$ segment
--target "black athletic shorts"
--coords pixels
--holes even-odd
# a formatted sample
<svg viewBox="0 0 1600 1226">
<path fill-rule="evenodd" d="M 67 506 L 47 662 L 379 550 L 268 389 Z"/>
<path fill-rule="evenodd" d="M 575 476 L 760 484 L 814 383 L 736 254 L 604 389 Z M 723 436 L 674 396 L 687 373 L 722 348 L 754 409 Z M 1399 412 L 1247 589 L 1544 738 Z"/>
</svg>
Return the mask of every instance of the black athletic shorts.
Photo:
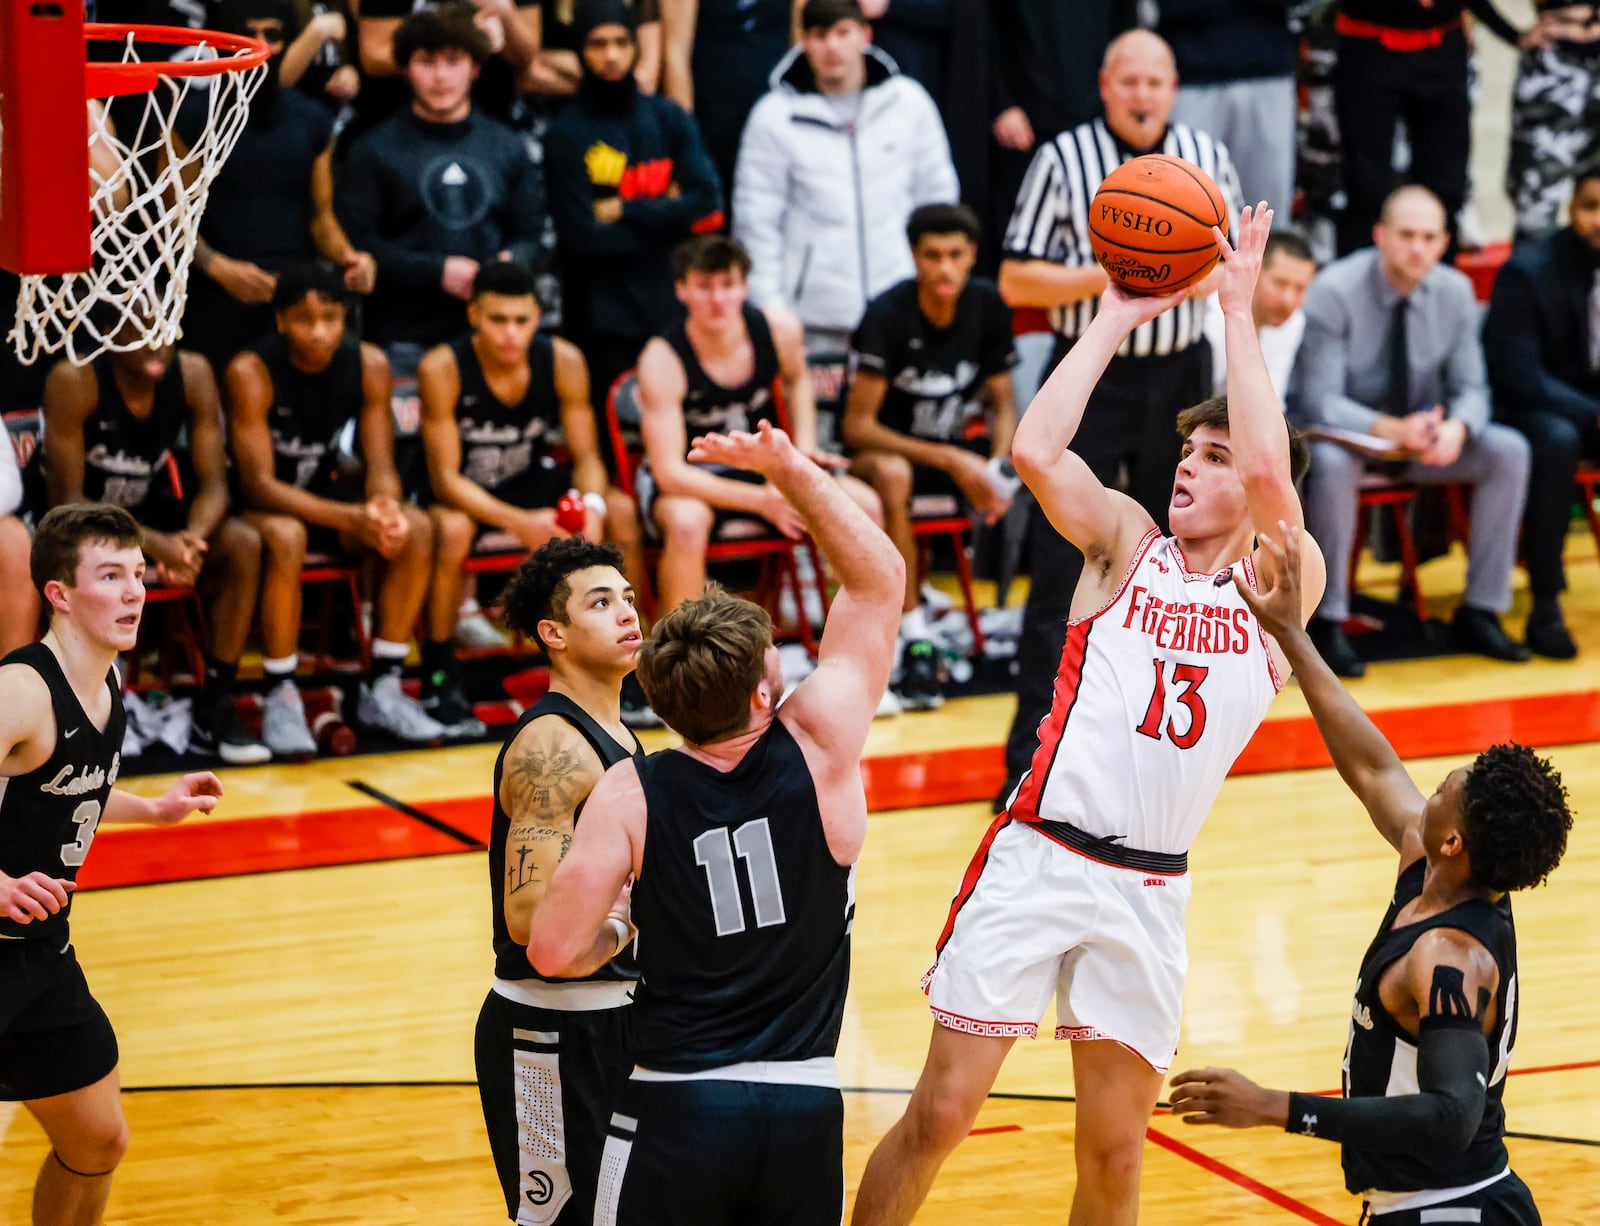
<svg viewBox="0 0 1600 1226">
<path fill-rule="evenodd" d="M 0 1101 L 24 1101 L 63 1094 L 94 1084 L 114 1070 L 118 1062 L 117 1041 L 108 1018 L 90 992 L 72 946 L 58 951 L 53 940 L 0 940 Z"/>
<path fill-rule="evenodd" d="M 554 509 L 561 498 L 573 488 L 571 464 L 554 462 L 549 464 L 536 463 L 518 476 L 489 491 L 501 501 L 525 510 Z M 474 557 L 527 553 L 527 547 L 509 533 L 490 525 L 478 524 L 471 552 Z"/>
<path fill-rule="evenodd" d="M 1469 1226 L 1540 1226 L 1541 1217 L 1528 1188 L 1513 1171 L 1489 1186 L 1466 1196 L 1426 1207 L 1400 1210 L 1392 1213 L 1374 1214 L 1364 1209 L 1361 1221 L 1365 1226 L 1442 1226 L 1460 1223 Z"/>
<path fill-rule="evenodd" d="M 509 1219 L 524 1226 L 590 1226 L 606 1125 L 632 1067 L 633 1027 L 631 1005 L 590 1011 L 563 1011 L 539 1008 L 508 999 L 491 989 L 482 1005 L 476 1029 L 475 1056 L 480 1097 L 492 1154 L 505 1197 Z"/>
<path fill-rule="evenodd" d="M 843 1102 L 838 1088 L 759 1082 L 712 1080 L 647 1081 L 630 1078 L 609 1128 L 593 1222 L 602 1226 L 840 1226 L 845 1202 L 842 1148 Z"/>
</svg>

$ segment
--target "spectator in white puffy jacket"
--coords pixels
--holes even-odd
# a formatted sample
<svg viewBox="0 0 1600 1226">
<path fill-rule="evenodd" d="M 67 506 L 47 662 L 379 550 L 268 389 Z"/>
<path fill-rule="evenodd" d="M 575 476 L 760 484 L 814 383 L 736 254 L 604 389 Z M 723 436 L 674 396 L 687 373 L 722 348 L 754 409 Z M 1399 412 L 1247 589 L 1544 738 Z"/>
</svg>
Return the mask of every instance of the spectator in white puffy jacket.
<svg viewBox="0 0 1600 1226">
<path fill-rule="evenodd" d="M 806 327 L 808 351 L 843 351 L 869 300 L 916 273 L 904 228 L 911 212 L 923 204 L 956 202 L 960 189 L 936 103 L 918 83 L 900 74 L 890 58 L 870 46 L 871 31 L 858 0 L 807 0 L 801 10 L 802 41 L 773 71 L 771 89 L 754 108 L 743 132 L 733 189 L 734 234 L 751 255 L 750 301 L 760 307 L 792 309 Z"/>
</svg>

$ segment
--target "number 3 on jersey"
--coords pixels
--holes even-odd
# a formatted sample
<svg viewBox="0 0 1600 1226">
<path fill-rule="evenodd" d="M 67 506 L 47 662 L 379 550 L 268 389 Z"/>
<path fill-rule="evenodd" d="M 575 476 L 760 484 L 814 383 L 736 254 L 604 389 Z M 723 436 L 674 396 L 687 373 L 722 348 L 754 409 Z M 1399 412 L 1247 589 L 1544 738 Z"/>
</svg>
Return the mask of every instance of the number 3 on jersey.
<svg viewBox="0 0 1600 1226">
<path fill-rule="evenodd" d="M 1172 667 L 1172 682 L 1174 686 L 1182 685 L 1183 689 L 1175 695 L 1176 702 L 1189 710 L 1188 726 L 1180 730 L 1174 718 L 1167 718 L 1163 729 L 1166 705 L 1166 686 L 1163 661 L 1156 658 L 1153 662 L 1155 671 L 1154 686 L 1144 718 L 1135 731 L 1158 741 L 1164 736 L 1180 749 L 1188 749 L 1198 742 L 1205 729 L 1207 711 L 1198 690 L 1208 674 L 1208 667 L 1176 662 Z"/>
<path fill-rule="evenodd" d="M 757 928 L 763 928 L 785 924 L 786 916 L 768 820 L 764 817 L 743 824 L 733 831 L 731 839 L 728 830 L 720 827 L 705 831 L 693 843 L 697 863 L 706 870 L 716 928 L 717 937 L 739 934 L 748 928 L 734 860 L 736 855 L 746 862 Z"/>
<path fill-rule="evenodd" d="M 78 867 L 83 864 L 95 835 L 102 808 L 99 800 L 86 800 L 77 806 L 70 819 L 79 827 L 76 840 L 61 847 L 60 858 L 65 867 Z"/>
</svg>

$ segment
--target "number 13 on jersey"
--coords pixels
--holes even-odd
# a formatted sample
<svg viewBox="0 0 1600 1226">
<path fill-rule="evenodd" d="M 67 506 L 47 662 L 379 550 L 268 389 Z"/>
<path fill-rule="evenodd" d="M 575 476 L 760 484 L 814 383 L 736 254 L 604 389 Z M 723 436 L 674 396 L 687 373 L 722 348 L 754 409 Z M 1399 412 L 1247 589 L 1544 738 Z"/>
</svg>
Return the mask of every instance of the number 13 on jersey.
<svg viewBox="0 0 1600 1226">
<path fill-rule="evenodd" d="M 1185 727 L 1180 725 L 1181 717 L 1166 715 L 1167 693 L 1166 671 L 1168 663 L 1154 658 L 1154 685 L 1144 718 L 1135 731 L 1158 741 L 1164 736 L 1179 749 L 1187 749 L 1196 744 L 1204 732 L 1206 723 L 1206 709 L 1199 691 L 1208 674 L 1208 667 L 1187 663 L 1171 663 L 1171 685 L 1183 687 L 1172 696 L 1175 702 L 1189 710 Z"/>
</svg>

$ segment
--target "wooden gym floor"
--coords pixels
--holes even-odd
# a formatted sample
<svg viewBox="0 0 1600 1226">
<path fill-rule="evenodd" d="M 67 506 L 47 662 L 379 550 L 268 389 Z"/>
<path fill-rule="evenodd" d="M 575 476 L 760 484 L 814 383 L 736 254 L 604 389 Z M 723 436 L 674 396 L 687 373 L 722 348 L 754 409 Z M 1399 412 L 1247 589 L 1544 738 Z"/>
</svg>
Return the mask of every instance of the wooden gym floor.
<svg viewBox="0 0 1600 1226">
<path fill-rule="evenodd" d="M 96 842 L 73 930 L 90 982 L 118 1028 L 133 1146 L 118 1175 L 107 1222 L 141 1226 L 271 1222 L 488 1226 L 503 1219 L 473 1086 L 472 1028 L 490 973 L 485 857 L 491 748 L 476 747 L 227 772 L 227 799 L 215 816 L 169 831 L 108 829 Z M 1291 684 L 1227 784 L 1195 850 L 1189 977 L 1179 1065 L 1234 1064 L 1268 1085 L 1314 1090 L 1336 1087 L 1356 966 L 1388 897 L 1395 861 L 1331 769 Z M 1591 899 L 1600 887 L 1600 847 L 1590 830 L 1600 807 L 1600 572 L 1592 540 L 1573 535 L 1569 618 L 1585 652 L 1576 663 L 1505 666 L 1464 656 L 1377 666 L 1353 690 L 1391 735 L 1426 790 L 1481 746 L 1506 736 L 1549 747 L 1574 796 L 1579 819 L 1567 858 L 1549 886 L 1518 899 L 1524 1011 L 1507 1097 L 1513 1160 L 1552 1223 L 1600 1222 L 1600 1053 L 1593 1041 L 1600 969 Z M 846 1094 L 846 1163 L 852 1189 L 874 1142 L 897 1117 L 922 1061 L 931 1022 L 917 986 L 954 887 L 987 821 L 1012 703 L 995 696 L 876 725 L 864 766 L 874 813 L 859 876 L 854 979 L 839 1057 Z M 1072 1083 L 1065 1045 L 1020 1042 L 972 1136 L 946 1167 L 919 1221 L 938 1226 L 1064 1221 L 1071 1189 Z M 1278 1134 L 1189 1128 L 1160 1113 L 1151 1122 L 1144 1172 L 1144 1221 L 1159 1223 L 1354 1223 L 1359 1206 L 1343 1193 L 1335 1146 Z M 0 1223 L 26 1223 L 32 1175 L 47 1149 L 31 1117 L 0 1103 Z M 1445 614 L 1460 583 L 1459 554 L 1423 570 Z M 131 786 L 158 791 L 167 781 L 144 777 Z"/>
</svg>

